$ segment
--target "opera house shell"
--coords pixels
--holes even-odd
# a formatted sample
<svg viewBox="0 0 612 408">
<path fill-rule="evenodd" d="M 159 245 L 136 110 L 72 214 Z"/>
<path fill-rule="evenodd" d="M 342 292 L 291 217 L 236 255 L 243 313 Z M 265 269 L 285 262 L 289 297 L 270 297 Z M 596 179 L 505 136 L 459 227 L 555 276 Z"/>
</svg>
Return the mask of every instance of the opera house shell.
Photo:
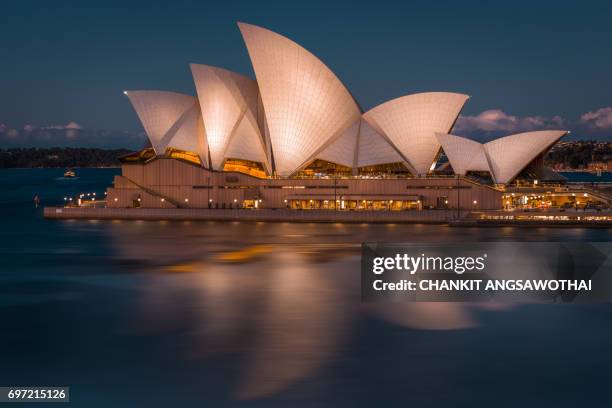
<svg viewBox="0 0 612 408">
<path fill-rule="evenodd" d="M 567 132 L 561 131 L 532 132 L 504 137 L 484 144 L 450 134 L 469 95 L 448 92 L 431 92 L 408 95 L 393 99 L 364 112 L 345 85 L 320 59 L 295 42 L 270 30 L 250 24 L 238 23 L 255 74 L 254 78 L 209 65 L 191 64 L 196 96 L 160 91 L 125 91 L 145 130 L 151 146 L 148 153 L 138 153 L 140 159 L 147 161 L 172 158 L 195 165 L 206 173 L 208 184 L 217 183 L 214 174 L 236 173 L 260 180 L 328 179 L 330 174 L 320 169 L 327 167 L 333 168 L 334 177 L 354 180 L 394 178 L 393 174 L 433 185 L 441 155 L 448 157 L 447 167 L 456 175 L 464 176 L 470 172 L 488 172 L 495 187 L 512 182 L 528 165 L 545 152 Z M 131 182 L 124 168 L 125 183 L 144 192 L 148 189 L 172 202 L 187 201 L 169 197 L 177 194 L 152 187 L 170 184 L 133 174 Z M 381 191 L 377 194 L 395 196 L 407 193 L 403 187 L 396 191 Z M 196 181 L 174 182 L 175 186 L 193 186 Z M 245 202 L 244 195 L 229 202 Z"/>
</svg>

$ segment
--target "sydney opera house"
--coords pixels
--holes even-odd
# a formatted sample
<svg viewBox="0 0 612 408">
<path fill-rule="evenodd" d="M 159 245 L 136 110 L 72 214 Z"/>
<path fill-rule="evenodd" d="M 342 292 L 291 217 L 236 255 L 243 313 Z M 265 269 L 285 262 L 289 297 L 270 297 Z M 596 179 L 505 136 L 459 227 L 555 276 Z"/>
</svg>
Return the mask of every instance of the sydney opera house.
<svg viewBox="0 0 612 408">
<path fill-rule="evenodd" d="M 254 69 L 255 79 L 217 67 L 191 64 L 196 96 L 163 91 L 129 90 L 125 92 L 143 125 L 150 142 L 150 147 L 121 158 L 122 173 L 107 190 L 107 208 L 263 208 L 357 210 L 464 209 L 501 209 L 509 187 L 557 176 L 543 165 L 543 156 L 566 132 L 562 130 L 545 130 L 506 136 L 484 144 L 452 134 L 453 127 L 469 95 L 448 92 L 432 92 L 413 94 L 390 100 L 365 112 L 336 75 L 318 58 L 290 39 L 262 27 L 238 23 Z"/>
</svg>

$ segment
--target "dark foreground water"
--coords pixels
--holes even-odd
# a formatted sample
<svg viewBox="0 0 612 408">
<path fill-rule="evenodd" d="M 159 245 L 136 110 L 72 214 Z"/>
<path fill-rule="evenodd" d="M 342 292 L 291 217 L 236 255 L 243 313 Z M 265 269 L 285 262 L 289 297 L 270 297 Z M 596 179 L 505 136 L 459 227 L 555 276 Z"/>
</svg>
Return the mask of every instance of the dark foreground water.
<svg viewBox="0 0 612 408">
<path fill-rule="evenodd" d="M 80 180 L 61 181 L 61 170 L 0 170 L 0 205 L 2 234 L 0 240 L 0 385 L 70 385 L 73 407 L 269 406 L 282 407 L 321 406 L 377 407 L 382 406 L 449 406 L 542 407 L 611 406 L 610 375 L 612 364 L 612 308 L 608 305 L 536 305 L 399 304 L 380 306 L 359 303 L 359 246 L 362 241 L 408 242 L 423 241 L 559 240 L 564 241 L 611 241 L 612 233 L 604 229 L 454 229 L 443 226 L 258 223 L 98 221 L 44 221 L 31 202 L 36 193 L 46 205 L 62 203 L 64 195 L 95 191 L 101 194 L 117 169 L 79 170 Z"/>
</svg>

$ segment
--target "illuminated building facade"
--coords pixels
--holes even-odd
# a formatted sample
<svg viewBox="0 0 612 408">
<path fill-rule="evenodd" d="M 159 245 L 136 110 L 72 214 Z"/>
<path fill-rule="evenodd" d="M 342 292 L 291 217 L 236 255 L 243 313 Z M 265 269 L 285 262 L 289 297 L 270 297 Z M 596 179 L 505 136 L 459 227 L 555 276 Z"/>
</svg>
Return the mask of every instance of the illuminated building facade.
<svg viewBox="0 0 612 408">
<path fill-rule="evenodd" d="M 364 112 L 346 87 L 322 61 L 292 40 L 261 27 L 238 23 L 255 73 L 255 79 L 214 66 L 191 64 L 196 96 L 157 91 L 125 91 L 142 123 L 150 141 L 151 148 L 123 157 L 122 172 L 107 191 L 107 207 L 184 208 L 275 208 L 353 210 L 464 209 L 501 209 L 504 186 L 512 182 L 567 132 L 561 131 L 532 132 L 509 136 L 483 144 L 451 134 L 453 126 L 469 96 L 457 93 L 431 92 L 408 95 L 391 100 Z M 469 176 L 473 173 L 488 174 L 490 183 Z"/>
</svg>

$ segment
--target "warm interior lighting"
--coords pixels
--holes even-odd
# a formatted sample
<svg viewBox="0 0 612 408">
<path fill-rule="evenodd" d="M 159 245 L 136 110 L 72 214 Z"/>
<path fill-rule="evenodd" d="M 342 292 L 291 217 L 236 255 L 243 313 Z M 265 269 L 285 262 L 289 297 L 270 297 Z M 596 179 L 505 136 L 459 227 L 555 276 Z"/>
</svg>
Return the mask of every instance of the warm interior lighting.
<svg viewBox="0 0 612 408">
<path fill-rule="evenodd" d="M 201 165 L 201 161 L 199 156 L 193 152 L 181 150 L 173 148 L 167 148 L 166 154 L 168 157 L 186 161 L 194 164 Z"/>
<path fill-rule="evenodd" d="M 261 163 L 246 160 L 232 159 L 227 159 L 224 164 L 223 171 L 232 172 L 237 172 L 249 175 L 254 177 L 261 178 L 265 178 L 266 174 Z"/>
</svg>

